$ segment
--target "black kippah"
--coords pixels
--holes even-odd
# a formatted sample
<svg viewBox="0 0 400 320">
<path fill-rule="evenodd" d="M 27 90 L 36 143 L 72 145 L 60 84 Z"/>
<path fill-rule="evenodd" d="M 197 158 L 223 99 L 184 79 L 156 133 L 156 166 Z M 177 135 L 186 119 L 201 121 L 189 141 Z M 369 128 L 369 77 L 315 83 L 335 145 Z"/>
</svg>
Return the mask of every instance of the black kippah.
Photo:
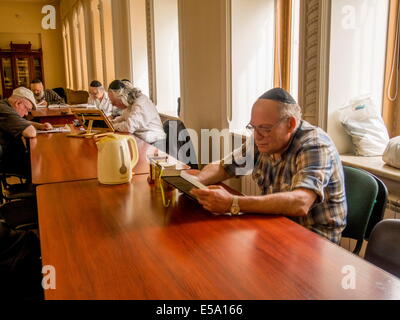
<svg viewBox="0 0 400 320">
<path fill-rule="evenodd" d="M 275 88 L 266 92 L 258 98 L 261 99 L 267 99 L 289 104 L 298 104 L 295 100 L 288 92 L 281 88 Z"/>
<path fill-rule="evenodd" d="M 125 88 L 125 84 L 121 81 L 119 80 L 115 80 L 111 82 L 109 86 L 109 89 L 115 90 L 119 90 L 120 89 Z"/>
<path fill-rule="evenodd" d="M 90 83 L 90 87 L 97 87 L 95 88 L 99 87 L 103 87 L 102 86 L 101 82 L 97 81 L 98 80 L 94 80 Z"/>
</svg>

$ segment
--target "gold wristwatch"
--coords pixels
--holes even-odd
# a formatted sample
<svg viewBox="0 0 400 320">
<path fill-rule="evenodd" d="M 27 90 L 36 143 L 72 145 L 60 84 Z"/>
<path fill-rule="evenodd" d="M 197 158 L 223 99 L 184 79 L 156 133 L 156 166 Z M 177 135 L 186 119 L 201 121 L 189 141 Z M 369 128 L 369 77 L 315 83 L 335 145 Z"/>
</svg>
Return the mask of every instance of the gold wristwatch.
<svg viewBox="0 0 400 320">
<path fill-rule="evenodd" d="M 230 213 L 233 215 L 238 215 L 240 213 L 240 209 L 238 201 L 239 200 L 238 196 L 233 196 L 233 199 L 232 204 L 230 209 Z"/>
</svg>

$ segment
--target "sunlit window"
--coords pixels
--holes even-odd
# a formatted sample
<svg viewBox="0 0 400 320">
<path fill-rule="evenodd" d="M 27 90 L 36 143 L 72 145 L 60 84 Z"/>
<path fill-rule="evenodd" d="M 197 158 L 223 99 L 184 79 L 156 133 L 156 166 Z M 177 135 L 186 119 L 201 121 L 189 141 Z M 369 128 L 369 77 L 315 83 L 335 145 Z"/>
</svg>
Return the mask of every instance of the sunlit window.
<svg viewBox="0 0 400 320">
<path fill-rule="evenodd" d="M 347 104 L 352 100 L 362 96 L 370 96 L 377 109 L 382 111 L 387 29 L 389 0 L 332 0 L 331 18 L 330 61 L 329 75 L 328 132 L 332 137 L 341 152 L 347 152 L 350 147 L 347 137 L 340 126 L 338 119 L 334 116 L 339 108 Z"/>
<path fill-rule="evenodd" d="M 85 21 L 83 7 L 81 3 L 78 8 L 77 15 L 78 22 L 79 40 L 79 49 L 81 69 L 81 88 L 79 89 L 88 90 L 88 74 L 87 57 L 86 44 L 85 25 Z"/>
<path fill-rule="evenodd" d="M 69 27 L 68 22 L 64 22 L 63 25 L 63 38 L 64 58 L 65 62 L 66 82 L 66 87 L 71 89 L 72 85 L 71 74 L 70 65 L 71 63 L 69 53 L 69 34 L 68 29 Z"/>
<path fill-rule="evenodd" d="M 291 56 L 290 79 L 290 92 L 296 101 L 298 101 L 298 92 L 299 84 L 298 86 L 299 76 L 299 43 L 300 9 L 300 0 L 292 0 L 292 6 L 291 29 Z"/>
<path fill-rule="evenodd" d="M 136 1 L 136 0 L 129 3 L 130 7 L 131 42 L 132 58 L 132 78 L 134 85 L 141 89 L 143 93 L 149 96 L 149 79 L 148 58 L 147 35 L 146 10 L 146 5 L 145 0 Z"/>
<path fill-rule="evenodd" d="M 103 83 L 104 79 L 103 64 L 103 55 L 101 43 L 101 37 L 100 14 L 100 5 L 98 0 L 92 0 L 90 3 L 90 14 L 92 23 L 91 26 L 91 37 L 92 43 L 91 41 L 93 55 L 92 59 L 94 60 L 94 73 L 93 75 L 94 79 L 90 79 L 91 81 L 95 79 Z"/>
<path fill-rule="evenodd" d="M 177 115 L 178 98 L 180 97 L 179 40 L 178 17 L 178 5 L 177 0 L 157 0 L 153 2 L 154 40 L 154 50 L 155 84 L 156 93 L 155 98 L 157 106 L 159 112 L 175 116 Z"/>
<path fill-rule="evenodd" d="M 232 74 L 232 105 L 231 120 L 229 126 L 231 131 L 238 132 L 242 132 L 249 121 L 252 106 L 257 98 L 264 92 L 273 87 L 275 26 L 274 17 L 274 0 L 231 0 L 231 52 Z"/>
</svg>

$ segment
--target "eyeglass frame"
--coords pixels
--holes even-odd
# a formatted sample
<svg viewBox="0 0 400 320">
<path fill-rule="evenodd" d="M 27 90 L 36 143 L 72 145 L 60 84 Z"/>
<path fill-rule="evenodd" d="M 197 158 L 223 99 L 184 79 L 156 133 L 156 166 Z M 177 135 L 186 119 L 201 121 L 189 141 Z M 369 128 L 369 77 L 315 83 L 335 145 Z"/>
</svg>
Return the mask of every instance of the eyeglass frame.
<svg viewBox="0 0 400 320">
<path fill-rule="evenodd" d="M 246 126 L 246 129 L 251 131 L 253 132 L 257 131 L 260 135 L 265 136 L 271 134 L 271 133 L 275 127 L 276 127 L 284 120 L 290 119 L 287 117 L 282 117 L 284 118 L 280 118 L 275 124 L 268 128 L 264 127 L 262 126 L 264 125 L 254 126 L 250 123 Z M 266 132 L 262 132 L 262 130 L 266 130 Z"/>
</svg>

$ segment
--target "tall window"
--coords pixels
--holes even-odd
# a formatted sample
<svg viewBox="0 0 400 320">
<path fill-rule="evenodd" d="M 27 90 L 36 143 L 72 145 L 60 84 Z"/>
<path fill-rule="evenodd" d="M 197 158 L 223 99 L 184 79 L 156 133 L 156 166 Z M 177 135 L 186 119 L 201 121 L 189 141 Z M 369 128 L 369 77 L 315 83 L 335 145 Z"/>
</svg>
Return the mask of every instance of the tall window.
<svg viewBox="0 0 400 320">
<path fill-rule="evenodd" d="M 292 0 L 292 6 L 291 4 L 292 9 L 291 24 L 291 56 L 290 79 L 290 92 L 296 101 L 298 101 L 298 91 L 299 85 L 298 87 L 299 71 L 299 42 L 300 8 L 300 0 Z"/>
<path fill-rule="evenodd" d="M 71 69 L 70 51 L 69 36 L 69 26 L 67 21 L 63 23 L 63 34 L 62 32 L 63 37 L 63 41 L 64 57 L 65 63 L 66 83 L 66 87 L 68 88 L 72 88 Z"/>
<path fill-rule="evenodd" d="M 177 116 L 178 99 L 180 95 L 179 41 L 178 16 L 178 0 L 155 0 L 153 3 L 153 22 L 154 50 L 153 57 L 154 61 L 153 65 L 155 78 L 155 100 L 159 112 L 170 115 Z"/>
<path fill-rule="evenodd" d="M 114 51 L 113 40 L 112 14 L 112 9 L 111 0 L 99 0 L 99 5 L 98 7 L 100 15 L 101 44 L 102 48 L 102 59 L 103 73 L 104 85 L 107 86 L 111 81 L 115 79 Z"/>
<path fill-rule="evenodd" d="M 70 25 L 67 19 L 64 23 L 64 52 L 66 67 L 67 73 L 66 71 L 67 81 L 67 88 L 74 88 L 73 69 L 72 55 L 72 51 L 71 46 L 72 46 L 71 33 Z"/>
<path fill-rule="evenodd" d="M 78 28 L 79 34 L 79 51 L 80 55 L 81 73 L 81 87 L 80 89 L 84 90 L 88 90 L 88 71 L 87 60 L 86 42 L 85 25 L 85 21 L 83 8 L 82 4 L 79 4 L 77 11 Z"/>
<path fill-rule="evenodd" d="M 72 36 L 73 42 L 73 49 L 74 55 L 73 59 L 74 63 L 74 71 L 75 85 L 75 89 L 81 89 L 82 87 L 82 76 L 81 78 L 82 73 L 81 56 L 80 51 L 79 30 L 78 18 L 76 10 L 74 10 L 72 16 L 72 20 L 73 32 Z"/>
<path fill-rule="evenodd" d="M 91 29 L 91 37 L 92 43 L 91 41 L 94 63 L 94 78 L 99 81 L 103 83 L 104 79 L 102 51 L 101 23 L 100 22 L 100 7 L 99 0 L 91 0 L 90 4 L 91 22 L 92 20 Z"/>
<path fill-rule="evenodd" d="M 255 101 L 264 91 L 273 87 L 274 67 L 275 30 L 274 13 L 274 0 L 231 0 L 231 40 L 232 86 L 231 90 L 232 94 L 232 108 L 230 126 L 230 130 L 241 133 L 250 120 L 250 113 L 252 106 Z"/>
<path fill-rule="evenodd" d="M 150 96 L 149 83 L 148 57 L 147 36 L 146 9 L 146 0 L 135 0 L 129 2 L 130 8 L 131 39 L 132 61 L 132 67 L 133 83 L 145 94 Z"/>
<path fill-rule="evenodd" d="M 348 152 L 351 146 L 340 127 L 336 112 L 338 108 L 361 96 L 370 96 L 379 111 L 382 110 L 386 45 L 389 0 L 332 0 L 331 17 L 330 62 L 328 114 L 328 131 L 334 140 L 340 152 Z"/>
</svg>

